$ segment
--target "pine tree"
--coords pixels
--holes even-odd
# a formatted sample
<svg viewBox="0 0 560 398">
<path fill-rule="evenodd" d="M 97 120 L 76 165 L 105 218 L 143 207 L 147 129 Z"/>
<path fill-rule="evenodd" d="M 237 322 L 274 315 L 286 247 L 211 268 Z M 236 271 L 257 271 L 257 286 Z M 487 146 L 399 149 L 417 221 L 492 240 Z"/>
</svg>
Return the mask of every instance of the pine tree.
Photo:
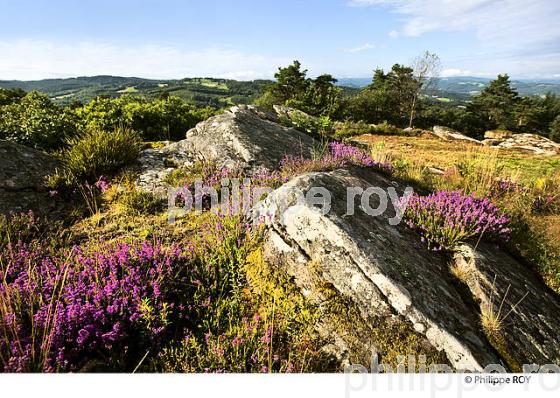
<svg viewBox="0 0 560 398">
<path fill-rule="evenodd" d="M 486 129 L 493 129 L 497 128 L 501 129 L 514 130 L 516 127 L 516 117 L 515 119 L 516 106 L 520 99 L 517 91 L 511 87 L 509 76 L 506 74 L 502 75 L 498 75 L 497 79 L 493 80 L 473 101 L 469 109 L 482 120 Z"/>
</svg>

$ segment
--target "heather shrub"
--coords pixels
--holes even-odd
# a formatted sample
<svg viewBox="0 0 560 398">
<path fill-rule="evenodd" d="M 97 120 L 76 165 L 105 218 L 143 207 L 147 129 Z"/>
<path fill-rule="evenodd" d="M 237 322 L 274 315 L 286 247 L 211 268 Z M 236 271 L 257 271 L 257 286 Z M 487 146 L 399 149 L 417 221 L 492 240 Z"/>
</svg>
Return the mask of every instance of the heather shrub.
<svg viewBox="0 0 560 398">
<path fill-rule="evenodd" d="M 466 195 L 459 191 L 439 191 L 427 196 L 414 196 L 410 198 L 404 212 L 404 219 L 409 227 L 419 231 L 423 241 L 427 243 L 430 248 L 437 250 L 449 248 L 459 243 L 475 238 L 487 237 L 505 240 L 509 239 L 510 233 L 508 226 L 508 219 L 488 198 L 480 199 L 470 195 Z"/>
<path fill-rule="evenodd" d="M 235 239 L 224 239 L 224 235 L 220 233 L 214 245 L 221 246 L 224 259 L 235 260 L 239 265 L 237 276 L 232 282 L 232 286 L 239 286 L 239 289 L 233 289 L 227 300 L 207 301 L 206 318 L 198 333 L 189 333 L 185 337 L 166 346 L 154 361 L 154 368 L 166 372 L 276 372 L 311 371 L 322 368 L 329 357 L 320 351 L 322 341 L 313 329 L 318 317 L 314 307 L 308 305 L 301 294 L 285 275 L 272 269 L 264 263 L 261 249 L 253 244 L 248 245 L 240 252 Z M 242 232 L 244 228 L 238 223 L 231 224 L 232 218 L 228 218 L 225 224 L 217 224 L 218 231 L 238 230 Z M 257 243 L 259 239 L 258 231 L 247 241 Z"/>
<path fill-rule="evenodd" d="M 365 151 L 359 148 L 334 141 L 329 143 L 328 150 L 322 157 L 313 159 L 307 159 L 298 157 L 286 156 L 282 161 L 281 168 L 284 175 L 291 176 L 308 172 L 319 171 L 328 171 L 349 166 L 370 167 L 375 168 L 380 171 L 390 174 L 394 171 L 391 164 L 387 162 L 380 162 L 375 160 Z"/>
<path fill-rule="evenodd" d="M 5 321 L 0 327 L 0 359 L 4 371 L 74 371 L 93 366 L 99 361 L 105 369 L 125 369 L 131 366 L 146 345 L 156 345 L 170 322 L 181 322 L 181 314 L 176 312 L 177 300 L 169 287 L 170 277 L 178 270 L 171 268 L 193 263 L 192 254 L 177 248 L 163 248 L 157 243 L 145 242 L 134 246 L 123 243 L 115 244 L 101 244 L 97 247 L 76 247 L 60 256 L 45 254 L 40 248 L 32 249 L 24 244 L 15 245 L 0 255 L 0 265 L 3 277 L 0 287 L 0 314 Z M 186 288 L 181 294 L 189 295 Z"/>
<path fill-rule="evenodd" d="M 0 252 L 4 251 L 8 245 L 20 242 L 28 242 L 37 237 L 40 236 L 42 228 L 39 222 L 31 210 L 27 213 L 4 215 L 0 214 Z"/>
<path fill-rule="evenodd" d="M 0 319 L 6 320 L 0 324 L 0 369 L 7 372 L 38 371 L 112 371 L 153 370 L 211 372 L 238 371 L 291 371 L 294 367 L 294 350 L 305 344 L 308 350 L 315 346 L 304 336 L 309 335 L 306 311 L 293 311 L 287 314 L 277 312 L 286 306 L 305 305 L 301 296 L 280 297 L 273 289 L 258 289 L 253 265 L 248 265 L 261 240 L 258 229 L 254 231 L 239 216 L 229 217 L 209 215 L 196 224 L 198 234 L 179 244 L 166 244 L 159 240 L 123 241 L 88 243 L 58 252 L 36 240 L 32 246 L 25 243 L 11 244 L 0 255 Z"/>
<path fill-rule="evenodd" d="M 123 166 L 135 160 L 138 155 L 141 148 L 141 143 L 139 135 L 135 132 L 127 128 L 119 127 L 111 131 L 106 131 L 95 129 L 90 129 L 78 136 L 68 141 L 69 148 L 63 152 L 62 159 L 65 164 L 72 174 L 82 179 L 89 180 L 96 180 L 102 175 L 110 174 L 116 171 Z"/>
<path fill-rule="evenodd" d="M 218 336 L 209 331 L 201 339 L 191 335 L 187 335 L 178 346 L 170 346 L 163 350 L 156 364 L 165 372 L 196 372 L 202 369 L 206 372 L 267 372 L 271 371 L 284 372 L 289 372 L 293 371 L 293 365 L 286 359 L 282 359 L 277 355 L 270 359 L 272 340 L 272 328 L 256 313 L 251 317 L 244 316 L 239 323 L 232 311 L 225 312 L 232 318 L 228 319 L 230 327 Z"/>
<path fill-rule="evenodd" d="M 263 197 L 252 197 L 260 191 L 269 191 L 278 187 L 289 179 L 278 171 L 272 171 L 265 168 L 260 168 L 248 173 L 240 167 L 218 167 L 216 164 L 204 162 L 197 162 L 193 166 L 175 170 L 167 176 L 165 181 L 171 186 L 180 188 L 177 194 L 177 199 L 180 205 L 189 192 L 195 203 L 198 201 L 202 202 L 203 208 L 208 208 L 212 199 L 209 193 L 205 191 L 209 188 L 213 188 L 218 196 L 221 195 L 222 189 L 226 188 L 233 192 L 233 182 L 236 181 L 240 184 L 236 189 L 241 189 L 241 184 L 248 180 L 250 183 L 251 188 L 248 193 L 243 193 L 240 198 L 239 204 L 245 208 L 254 204 Z M 236 214 L 238 209 L 233 208 L 234 203 L 232 199 L 229 207 L 223 206 L 221 212 L 224 214 Z M 198 194 L 203 196 L 197 198 L 197 183 L 201 190 Z M 226 186 L 221 184 L 225 181 L 229 182 Z"/>
</svg>

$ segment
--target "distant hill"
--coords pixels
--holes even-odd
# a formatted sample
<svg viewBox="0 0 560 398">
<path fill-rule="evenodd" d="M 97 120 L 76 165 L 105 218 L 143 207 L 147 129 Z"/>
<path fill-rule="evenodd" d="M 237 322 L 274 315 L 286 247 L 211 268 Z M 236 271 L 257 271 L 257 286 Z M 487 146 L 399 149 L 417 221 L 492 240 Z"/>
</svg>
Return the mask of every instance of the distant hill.
<svg viewBox="0 0 560 398">
<path fill-rule="evenodd" d="M 442 93 L 448 93 L 471 96 L 477 94 L 485 88 L 492 79 L 475 77 L 449 77 L 447 78 L 441 78 L 437 79 L 437 89 Z M 544 79 L 542 80 L 512 80 L 512 86 L 517 89 L 521 96 L 532 95 L 543 95 L 549 92 L 560 95 L 560 80 L 552 80 Z M 338 83 L 341 85 L 358 88 L 364 87 L 371 83 L 371 78 L 341 78 Z"/>
<path fill-rule="evenodd" d="M 219 108 L 225 107 L 235 104 L 247 104 L 254 101 L 272 81 L 268 80 L 240 81 L 226 79 L 206 78 L 189 78 L 173 80 L 159 80 L 134 77 L 104 76 L 94 76 L 59 79 L 49 79 L 33 81 L 0 81 L 0 88 L 21 88 L 26 91 L 36 90 L 47 93 L 52 99 L 61 104 L 68 104 L 74 101 L 86 102 L 98 96 L 118 97 L 124 94 L 144 96 L 148 98 L 154 98 L 166 94 L 177 96 L 197 106 L 211 106 Z M 474 95 L 478 94 L 489 83 L 490 79 L 473 77 L 450 77 L 438 79 L 437 91 L 433 94 L 442 102 L 455 101 L 467 101 Z M 543 81 L 525 80 L 513 80 L 512 83 L 521 95 L 540 95 L 550 92 L 560 95 L 560 80 L 547 80 Z M 351 94 L 371 83 L 371 78 L 340 78 L 337 84 L 343 88 L 344 94 Z"/>
<path fill-rule="evenodd" d="M 34 81 L 0 81 L 0 88 L 21 88 L 26 91 L 38 90 L 46 93 L 58 103 L 67 104 L 76 101 L 86 102 L 98 96 L 118 97 L 124 94 L 144 96 L 148 98 L 153 98 L 166 94 L 180 97 L 193 104 L 200 106 L 226 107 L 233 104 L 250 103 L 261 94 L 265 86 L 272 82 L 267 80 L 245 81 L 238 81 L 225 79 L 205 78 L 189 78 L 177 80 L 158 80 L 133 77 L 102 76 L 59 79 L 49 79 Z"/>
</svg>

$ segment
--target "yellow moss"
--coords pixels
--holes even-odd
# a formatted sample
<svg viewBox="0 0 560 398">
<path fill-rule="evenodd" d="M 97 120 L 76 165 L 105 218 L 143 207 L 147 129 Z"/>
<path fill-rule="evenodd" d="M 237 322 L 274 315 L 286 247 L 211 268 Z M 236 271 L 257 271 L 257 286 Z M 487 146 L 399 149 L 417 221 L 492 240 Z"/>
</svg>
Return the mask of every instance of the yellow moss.
<svg viewBox="0 0 560 398">
<path fill-rule="evenodd" d="M 400 357 L 425 355 L 426 359 L 425 365 L 436 364 L 447 364 L 448 360 L 445 355 L 432 347 L 423 336 L 414 331 L 409 322 L 400 316 L 387 317 L 383 319 L 379 318 L 375 320 L 364 320 L 356 306 L 348 299 L 343 297 L 331 286 L 325 285 L 320 289 L 326 300 L 325 312 L 323 315 L 328 323 L 334 326 L 336 330 L 344 339 L 354 353 L 350 359 L 351 363 L 370 366 L 372 354 L 378 353 L 379 363 L 390 365 L 394 370 L 400 362 Z"/>
<path fill-rule="evenodd" d="M 484 329 L 486 336 L 488 340 L 501 357 L 506 363 L 512 372 L 519 373 L 523 372 L 523 368 L 519 361 L 514 358 L 512 354 L 508 351 L 506 342 L 502 334 L 494 331 L 489 331 Z"/>
<path fill-rule="evenodd" d="M 247 256 L 243 270 L 246 276 L 248 283 L 247 294 L 252 296 L 257 295 L 259 298 L 261 309 L 271 317 L 273 308 L 276 316 L 292 320 L 299 324 L 312 326 L 316 322 L 317 316 L 317 309 L 310 305 L 301 294 L 296 286 L 282 273 L 275 270 L 265 263 L 263 255 L 262 248 L 258 247 Z"/>
</svg>

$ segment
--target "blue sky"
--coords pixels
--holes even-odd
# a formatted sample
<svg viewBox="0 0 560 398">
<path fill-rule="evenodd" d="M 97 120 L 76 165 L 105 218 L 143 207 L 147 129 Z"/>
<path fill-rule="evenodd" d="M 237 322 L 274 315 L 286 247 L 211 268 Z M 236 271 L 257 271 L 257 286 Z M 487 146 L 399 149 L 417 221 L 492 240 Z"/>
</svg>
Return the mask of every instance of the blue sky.
<svg viewBox="0 0 560 398">
<path fill-rule="evenodd" d="M 526 78 L 560 78 L 560 1 L 556 0 L 307 0 L 260 1 L 192 0 L 112 0 L 48 1 L 0 0 L 0 79 L 33 79 L 103 74 L 160 78 L 208 76 L 242 79 L 270 78 L 278 67 L 298 58 L 312 75 L 331 73 L 338 77 L 369 77 L 375 67 L 389 68 L 393 63 L 408 63 L 417 55 L 426 50 L 437 53 L 442 58 L 442 75 L 495 76 L 498 72 Z"/>
</svg>

